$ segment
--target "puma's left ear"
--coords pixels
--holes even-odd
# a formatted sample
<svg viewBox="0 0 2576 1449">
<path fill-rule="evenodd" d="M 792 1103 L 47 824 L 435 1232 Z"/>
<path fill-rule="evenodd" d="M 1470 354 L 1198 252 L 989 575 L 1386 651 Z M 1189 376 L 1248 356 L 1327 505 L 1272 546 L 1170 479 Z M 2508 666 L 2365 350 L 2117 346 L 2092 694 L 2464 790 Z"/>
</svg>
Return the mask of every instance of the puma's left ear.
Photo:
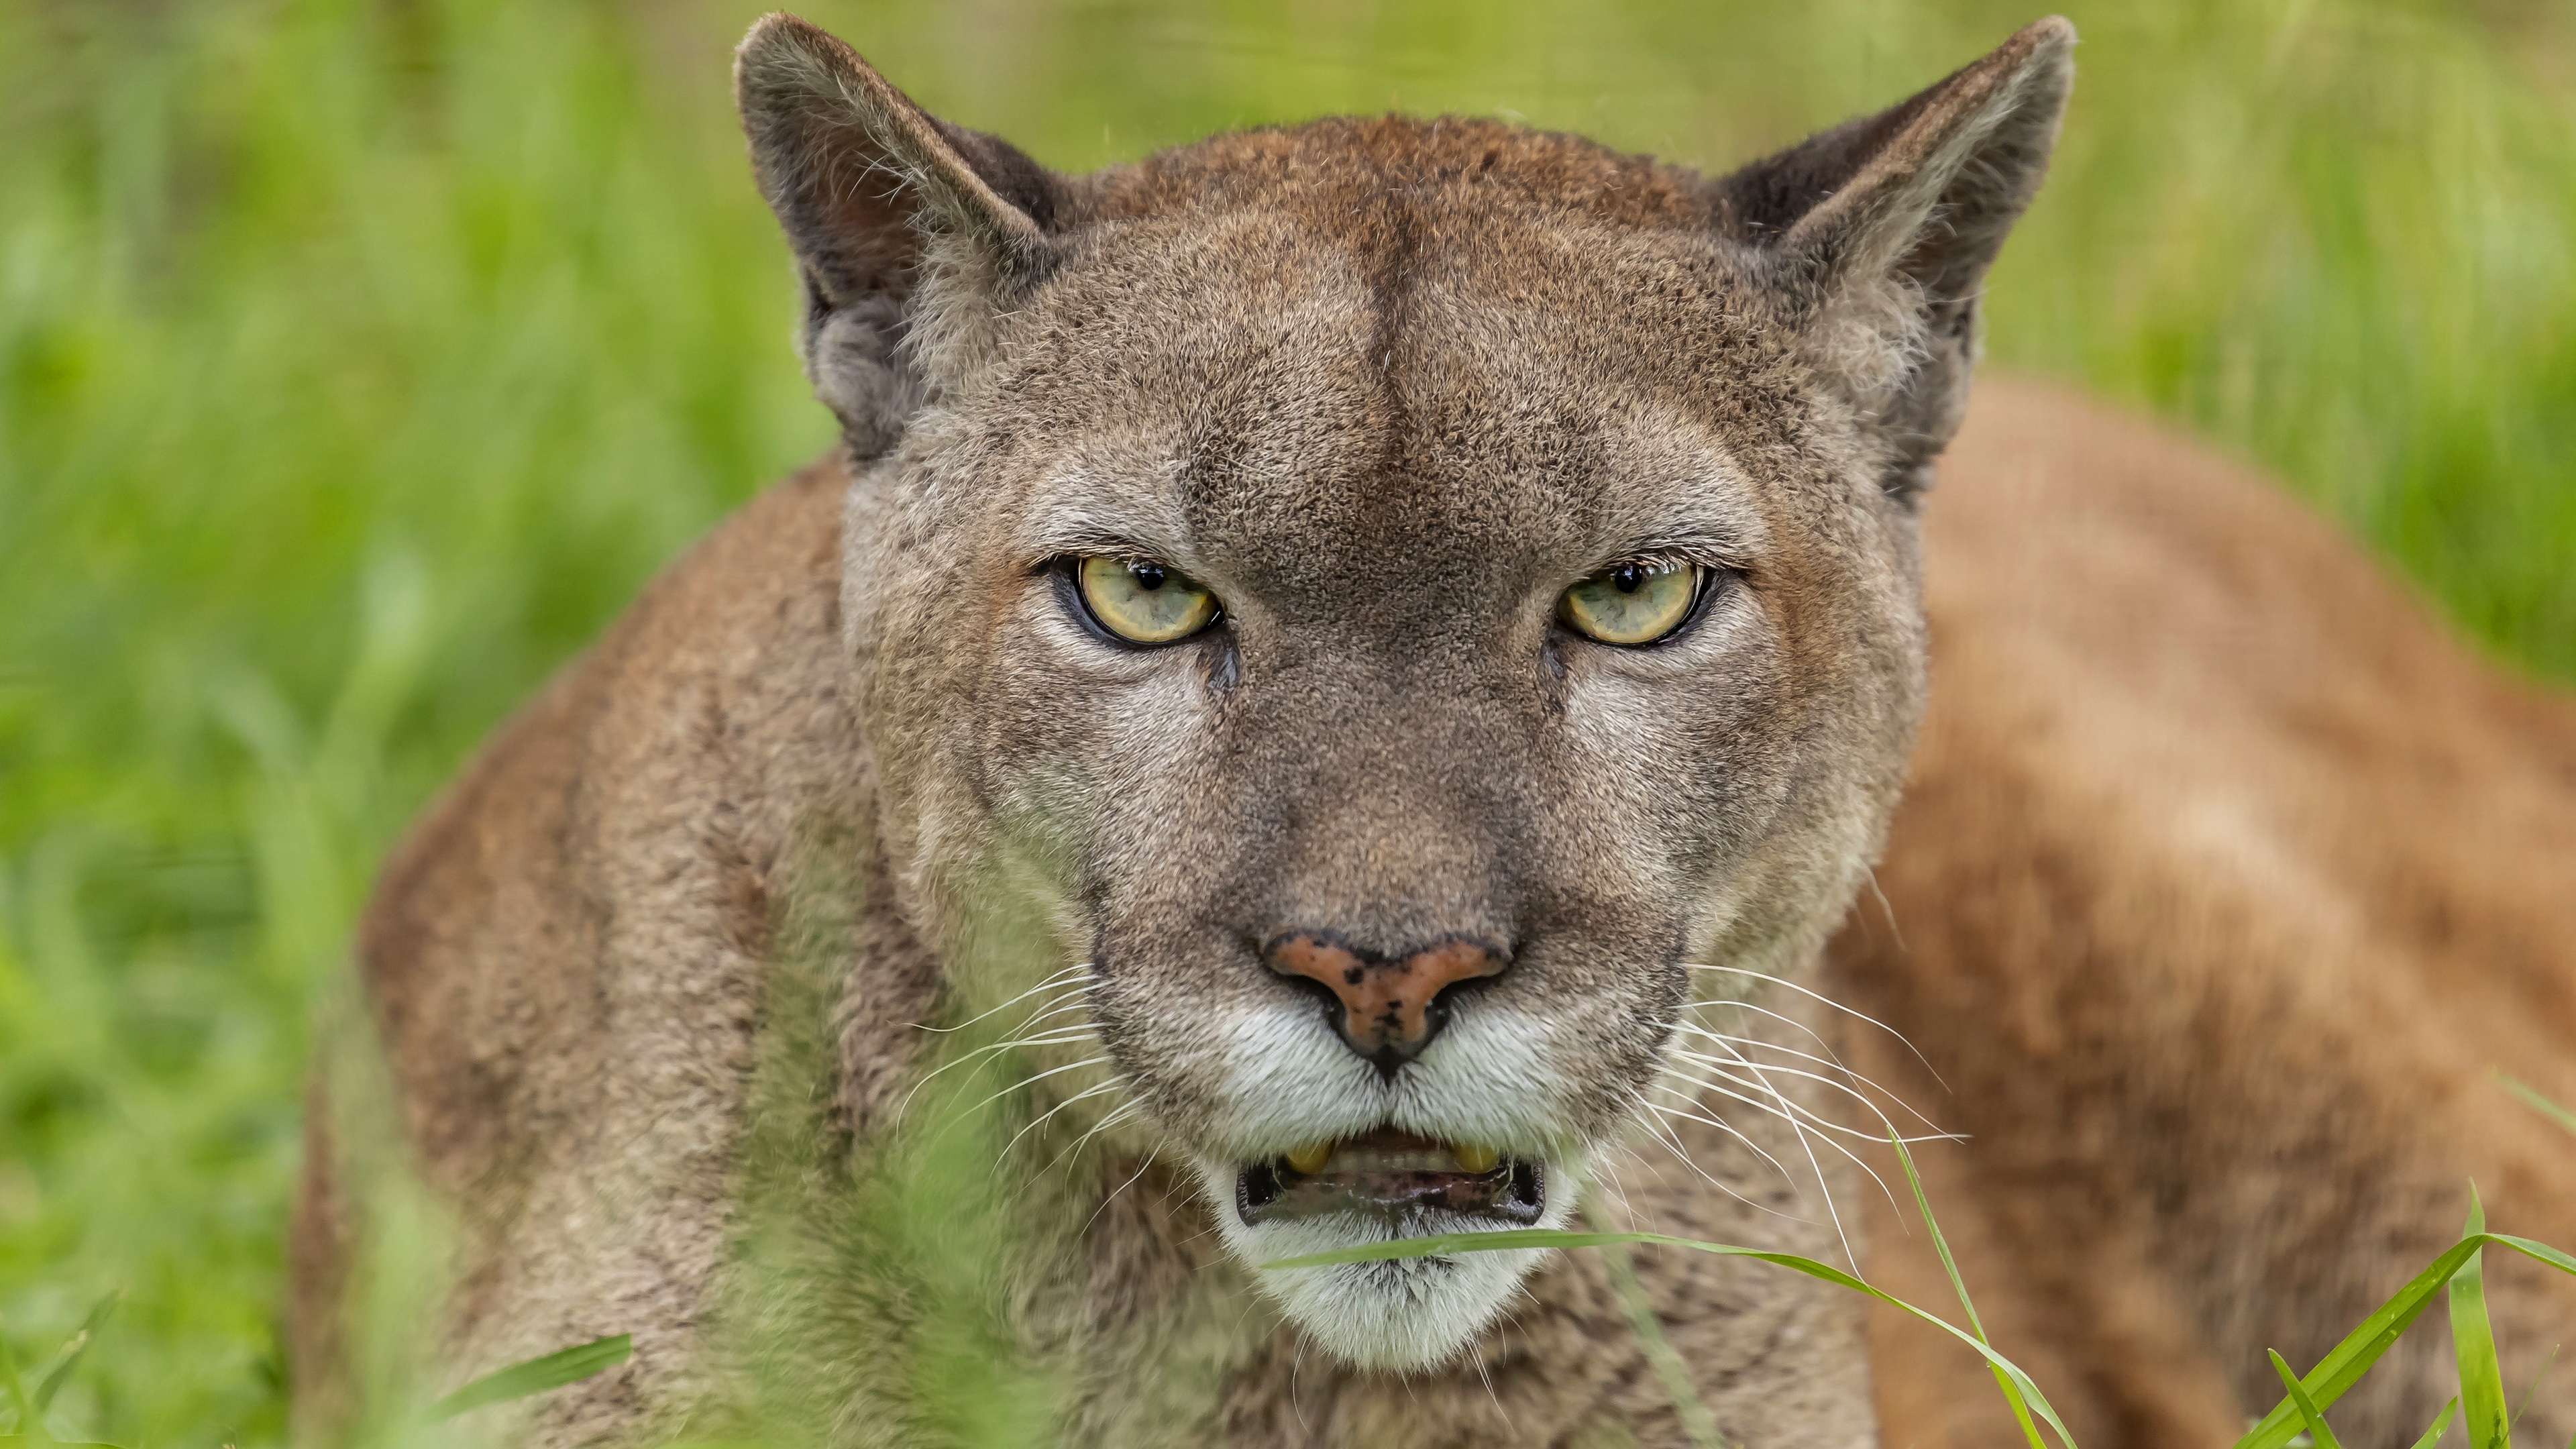
<svg viewBox="0 0 2576 1449">
<path fill-rule="evenodd" d="M 1910 493 L 1929 483 L 1929 465 L 1959 425 L 1975 355 L 1978 293 L 1986 270 L 2042 179 L 2071 84 L 2074 27 L 2061 17 L 2032 23 L 1987 56 L 1885 112 L 1844 123 L 1716 182 L 1720 225 L 1771 262 L 1770 277 L 1806 338 L 1809 353 L 1877 430 L 1890 453 L 1889 492 Z"/>
</svg>

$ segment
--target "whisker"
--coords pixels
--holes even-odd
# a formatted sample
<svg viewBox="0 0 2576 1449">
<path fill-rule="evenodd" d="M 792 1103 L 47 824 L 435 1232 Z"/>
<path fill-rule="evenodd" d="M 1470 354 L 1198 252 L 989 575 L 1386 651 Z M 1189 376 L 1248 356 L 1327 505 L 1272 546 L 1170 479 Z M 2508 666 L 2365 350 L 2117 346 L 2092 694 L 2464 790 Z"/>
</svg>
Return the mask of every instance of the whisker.
<svg viewBox="0 0 2576 1449">
<path fill-rule="evenodd" d="M 1794 1106 L 1804 1119 L 1822 1129 L 1877 1142 L 1892 1135 L 1909 1144 L 1920 1141 L 1964 1141 L 1960 1134 L 1945 1132 L 1925 1118 L 1929 1133 L 1907 1135 L 1891 1120 L 1877 1102 L 1850 1086 L 1823 1075 L 1776 1063 L 1758 1062 L 1745 1057 L 1721 1036 L 1712 1038 L 1729 1056 L 1716 1059 L 1681 1047 L 1674 1050 L 1673 1055 L 1735 1084 L 1777 1096 L 1784 1106 Z M 1791 1103 L 1770 1078 L 1775 1073 L 1809 1080 L 1856 1100 L 1878 1120 L 1884 1132 L 1864 1132 L 1835 1121 L 1802 1104 Z M 1739 1067 L 1750 1076 L 1736 1074 L 1732 1067 Z"/>
<path fill-rule="evenodd" d="M 1938 1132 L 1906 1137 L 1873 1100 L 1849 1086 L 1819 1074 L 1777 1064 L 1752 1062 L 1742 1057 L 1719 1058 L 1683 1049 L 1674 1049 L 1672 1056 L 1716 1072 L 1726 1081 L 1753 1088 L 1757 1083 L 1729 1070 L 1730 1060 L 1760 1079 L 1760 1090 L 1777 1091 L 1766 1079 L 1773 1072 L 1811 1080 L 1854 1099 L 1877 1117 L 1886 1132 L 1865 1132 L 1836 1122 L 1799 1103 L 1796 1108 L 1806 1119 L 1820 1128 L 1880 1142 L 1893 1132 L 1906 1142 L 1962 1140 L 1955 1134 Z"/>
<path fill-rule="evenodd" d="M 976 1104 L 976 1111 L 1001 1098 L 1059 1074 L 1088 1067 L 1106 1064 L 1110 1060 L 1105 1052 L 1085 1059 L 1035 1073 L 996 1092 Z"/>
<path fill-rule="evenodd" d="M 1726 973 L 1763 980 L 1800 993 L 1832 1009 L 1853 1017 L 1881 1030 L 1906 1047 L 1935 1079 L 1945 1093 L 1950 1090 L 1935 1068 L 1903 1033 L 1872 1017 L 1798 983 L 1771 974 L 1740 967 L 1684 962 L 1685 969 Z"/>
<path fill-rule="evenodd" d="M 1065 1072 L 1108 1064 L 1108 1053 L 1103 1052 L 1086 1058 L 1027 1076 L 989 1095 L 969 1108 L 949 1116 L 932 1135 L 931 1141 L 935 1143 L 961 1123 L 979 1114 L 993 1102 L 1045 1079 Z"/>
<path fill-rule="evenodd" d="M 1659 1188 L 1668 1185 L 1658 1158 L 1650 1158 L 1644 1153 L 1642 1141 L 1623 1142 L 1617 1150 L 1616 1161 L 1604 1160 L 1601 1171 L 1602 1191 L 1616 1193 L 1621 1210 L 1633 1223 L 1637 1215 L 1625 1189 L 1624 1174 L 1631 1172 L 1641 1172 L 1655 1176 Z M 1672 1153 L 1673 1147 L 1661 1134 L 1661 1124 L 1632 1114 L 1642 1133 L 1652 1137 L 1655 1145 Z M 1642 1108 L 1632 1101 L 1627 1108 L 1633 1114 L 1642 1112 Z"/>
<path fill-rule="evenodd" d="M 1901 931 L 1896 921 L 1892 906 L 1881 888 L 1873 868 L 1864 867 L 1864 872 L 1872 893 L 1879 905 L 1900 953 L 1909 952 Z"/>
<path fill-rule="evenodd" d="M 1042 1126 L 1054 1116 L 1081 1101 L 1124 1087 L 1123 1081 L 1113 1079 L 1095 1085 L 1064 1099 L 1022 1127 L 1007 1143 L 999 1156 L 1006 1156 L 1017 1146 L 1018 1142 Z M 1050 1162 L 1044 1171 L 1052 1168 L 1055 1162 Z M 1057 1161 L 1063 1160 L 1060 1153 Z"/>
<path fill-rule="evenodd" d="M 1839 1215 L 1807 1137 L 1807 1128 L 1801 1117 L 1813 1122 L 1820 1128 L 1829 1128 L 1872 1141 L 1885 1140 L 1830 1123 L 1792 1101 L 1767 1081 L 1745 1082 L 1728 1074 L 1730 1079 L 1747 1086 L 1757 1086 L 1772 1098 L 1776 1106 L 1749 1100 L 1723 1087 L 1700 1083 L 1704 1090 L 1713 1091 L 1779 1118 L 1790 1125 L 1811 1165 L 1816 1170 L 1820 1187 L 1825 1193 L 1829 1213 L 1833 1215 L 1839 1236 L 1841 1229 Z M 1896 1206 L 1894 1195 L 1885 1180 L 1864 1160 L 1831 1136 L 1819 1136 L 1827 1146 L 1854 1164 L 1877 1184 L 1892 1206 Z M 1846 1237 L 1843 1243 L 1848 1254 L 1851 1248 Z M 1853 1270 L 1860 1271 L 1855 1257 Z"/>
<path fill-rule="evenodd" d="M 983 1063 L 1000 1053 L 1023 1047 L 1065 1045 L 1090 1039 L 1096 1041 L 1095 1028 L 1086 1023 L 1052 1029 L 1046 1032 L 979 1047 L 933 1069 L 916 1081 L 899 1102 L 894 1114 L 895 1120 L 900 1123 L 914 1097 L 934 1080 L 955 1068 Z"/>
<path fill-rule="evenodd" d="M 1483 1357 L 1479 1355 L 1475 1360 L 1475 1367 L 1487 1395 L 1507 1431 L 1514 1428 L 1514 1422 L 1496 1392 L 1487 1366 Z"/>
<path fill-rule="evenodd" d="M 1769 1076 L 1773 1072 L 1808 1078 L 1853 1097 L 1876 1116 L 1889 1135 L 1903 1135 L 1877 1104 L 1843 1083 L 1778 1064 L 1757 1062 L 1744 1055 L 1731 1040 L 1720 1034 L 1701 1032 L 1726 1054 L 1724 1059 L 1710 1058 L 1684 1049 L 1676 1053 L 1694 1059 L 1729 1082 L 1765 1093 L 1781 1108 L 1822 1129 L 1862 1137 L 1874 1142 L 1884 1139 L 1878 1134 L 1865 1133 L 1834 1122 L 1786 1095 Z M 1742 1067 L 1749 1077 L 1737 1075 L 1729 1066 Z"/>
<path fill-rule="evenodd" d="M 1630 1089 L 1626 1092 L 1624 1105 L 1633 1120 L 1693 1172 L 1723 1191 L 1728 1190 L 1724 1184 L 1719 1183 L 1695 1162 L 1663 1122 L 1645 1114 L 1659 1110 L 1640 1090 Z M 1659 1167 L 1640 1157 L 1636 1161 L 1663 1181 L 1663 1175 Z"/>
<path fill-rule="evenodd" d="M 1097 1135 L 1127 1120 L 1141 1110 L 1141 1102 L 1131 1098 L 1105 1115 L 1047 1164 L 1045 1171 L 1050 1171 L 1068 1157 L 1078 1157 L 1080 1150 Z M 1120 1077 L 1117 1084 L 1124 1086 L 1124 1078 Z"/>
<path fill-rule="evenodd" d="M 1793 1221 L 1802 1219 L 1746 1197 L 1743 1192 L 1713 1176 L 1692 1157 L 1668 1124 L 1661 1121 L 1651 1121 L 1646 1124 L 1655 1141 L 1705 1182 L 1749 1208 Z M 1705 1123 L 1742 1139 L 1742 1134 L 1723 1121 L 1652 1103 L 1642 1103 L 1643 1109 L 1658 1116 Z M 1772 1162 L 1795 1194 L 1796 1184 L 1785 1168 L 1758 1147 L 1748 1142 L 1750 1148 Z"/>
<path fill-rule="evenodd" d="M 1638 1224 L 1639 1217 L 1626 1191 L 1624 1183 L 1616 1173 L 1605 1173 L 1600 1185 L 1605 1193 L 1616 1197 L 1621 1216 L 1633 1229 Z M 1635 1154 L 1627 1153 L 1623 1155 L 1633 1158 Z M 1655 1169 L 1660 1182 L 1660 1169 Z"/>
<path fill-rule="evenodd" d="M 1071 1012 L 1088 1012 L 1088 1002 L 1077 999 L 1059 1003 L 1025 1017 L 1012 1029 L 1015 1035 L 1010 1039 L 977 1048 L 968 1054 L 969 1058 L 1008 1050 L 1015 1046 L 1029 1044 L 1032 1038 L 1027 1034 L 1040 1023 Z M 1068 1029 L 1065 1025 L 1045 1028 L 1046 1033 L 1060 1032 Z M 1089 1023 L 1081 1023 L 1078 1029 L 1089 1030 Z"/>
<path fill-rule="evenodd" d="M 1831 1056 L 1831 1043 L 1810 1025 L 1786 1014 L 1738 998 L 1718 997 L 1684 1003 L 1684 1009 L 1693 1011 L 1722 1007 L 1733 1008 L 1772 1018 L 1797 1030 L 1814 1041 Z"/>
<path fill-rule="evenodd" d="M 1829 1183 L 1814 1152 L 1808 1129 L 1798 1115 L 1801 1110 L 1766 1079 L 1758 1084 L 1783 1110 L 1773 1112 L 1787 1123 L 1814 1172 L 1835 1230 L 1854 1273 L 1863 1271 L 1843 1223 Z M 1894 1206 L 1894 1196 L 1885 1183 L 1867 1163 L 1829 1136 L 1824 1136 L 1826 1145 L 1844 1156 L 1875 1181 Z M 1739 1053 L 1721 1043 L 1721 1047 L 1739 1062 L 1751 1066 Z M 1710 1088 L 1742 1102 L 1742 1097 L 1723 1088 Z M 1746 1102 L 1760 1110 L 1774 1110 L 1759 1103 Z"/>
<path fill-rule="evenodd" d="M 1818 1065 L 1839 1074 L 1838 1080 L 1863 1086 L 1904 1107 L 1904 1098 L 1833 1057 L 1823 1057 L 1756 1036 L 1737 1036 L 1729 1031 L 1710 1031 L 1707 1026 L 1684 1025 L 1679 1030 L 1691 1036 L 1704 1036 L 1710 1042 L 1724 1042 L 1740 1052 L 1766 1052 Z M 1929 1118 L 1923 1121 L 1929 1128 Z M 1914 1111 L 1909 1105 L 1905 1111 Z"/>
<path fill-rule="evenodd" d="M 1088 1009 L 1081 997 L 1091 983 L 1080 981 L 1050 997 L 1017 1024 L 1012 1039 L 981 1046 L 926 1073 L 900 1101 L 894 1117 L 900 1122 L 913 1096 L 934 1079 L 955 1067 L 980 1062 L 997 1054 L 1023 1046 L 1060 1044 L 1062 1040 L 1080 1039 L 1054 1036 L 1070 1029 L 1086 1033 L 1092 1030 L 1087 1023 L 1072 1028 L 1056 1027 L 1034 1037 L 1028 1034 L 1037 1023 L 1071 1010 Z M 1017 1001 L 1043 988 L 1043 984 L 1012 999 Z M 989 1010 L 976 1020 L 992 1014 Z M 949 1030 L 927 1027 L 923 1030 Z"/>
<path fill-rule="evenodd" d="M 1089 1022 L 1078 1022 L 1052 1026 L 1031 1034 L 992 1044 L 977 1051 L 984 1056 L 1034 1046 L 1049 1046 L 1096 1036 L 1096 1028 Z"/>
<path fill-rule="evenodd" d="M 1740 1129 L 1718 1118 L 1703 1113 L 1641 1102 L 1648 1109 L 1664 1115 L 1699 1122 L 1717 1129 L 1733 1137 L 1773 1166 L 1794 1189 L 1795 1179 L 1780 1162 Z M 1651 1085 L 1649 1089 L 1689 1103 L 1694 1107 L 1706 1107 L 1701 1099 L 1659 1082 Z M 1738 1100 L 1765 1112 L 1772 1112 L 1772 1108 L 1739 1097 Z M 1689 1159 L 1685 1150 L 1683 1159 L 1706 1176 L 1705 1170 Z M 1677 1138 L 1673 1144 L 1677 1150 L 1682 1150 Z"/>
<path fill-rule="evenodd" d="M 1882 1139 L 1828 1122 L 1787 1098 L 1770 1084 L 1723 1074 L 1725 1080 L 1764 1095 L 1751 1098 L 1708 1078 L 1675 1075 L 1702 1093 L 1714 1093 L 1784 1121 L 1814 1126 L 1819 1130 L 1839 1131 L 1871 1141 Z M 1676 1089 L 1658 1083 L 1659 1089 L 1685 1096 Z"/>
<path fill-rule="evenodd" d="M 1115 1199 L 1141 1179 L 1154 1163 L 1159 1152 L 1159 1144 L 1149 1150 L 1133 1174 L 1103 1198 L 1085 1225 L 1084 1232 L 1086 1236 L 1099 1217 Z M 1083 1140 L 1088 1141 L 1088 1133 Z"/>
<path fill-rule="evenodd" d="M 1002 1011 L 1028 997 L 1048 990 L 1066 979 L 1088 971 L 1093 963 L 1086 961 L 1073 964 L 1052 974 L 1035 985 L 974 1017 L 952 1026 L 934 1026 L 923 1023 L 914 1023 L 914 1029 L 944 1034 L 962 1030 Z M 1074 983 L 1072 990 L 1089 990 L 1093 982 L 1082 980 Z"/>
<path fill-rule="evenodd" d="M 1945 1132 L 1925 1114 L 1905 1101 L 1903 1097 L 1885 1086 L 1839 1062 L 1776 1043 L 1754 1038 L 1739 1037 L 1694 1026 L 1684 1026 L 1684 1031 L 1741 1049 L 1752 1049 L 1774 1052 L 1827 1067 L 1841 1073 L 1853 1083 L 1876 1092 L 1915 1117 L 1934 1134 L 1942 1138 L 1957 1139 L 1958 1135 Z M 1833 1082 L 1838 1089 L 1851 1093 L 1853 1088 L 1839 1082 Z"/>
<path fill-rule="evenodd" d="M 1305 1338 L 1301 1333 L 1297 1338 L 1297 1347 L 1292 1361 L 1291 1390 L 1290 1394 L 1292 1411 L 1297 1420 L 1301 1437 L 1311 1433 L 1306 1424 L 1299 1398 L 1299 1394 Z"/>
<path fill-rule="evenodd" d="M 1861 1275 L 1862 1268 L 1843 1223 L 1830 1186 L 1816 1157 L 1806 1129 L 1793 1117 L 1788 1117 L 1788 1122 L 1815 1175 L 1834 1230 L 1854 1274 Z M 1839 1146 L 1827 1138 L 1828 1146 Z"/>
</svg>

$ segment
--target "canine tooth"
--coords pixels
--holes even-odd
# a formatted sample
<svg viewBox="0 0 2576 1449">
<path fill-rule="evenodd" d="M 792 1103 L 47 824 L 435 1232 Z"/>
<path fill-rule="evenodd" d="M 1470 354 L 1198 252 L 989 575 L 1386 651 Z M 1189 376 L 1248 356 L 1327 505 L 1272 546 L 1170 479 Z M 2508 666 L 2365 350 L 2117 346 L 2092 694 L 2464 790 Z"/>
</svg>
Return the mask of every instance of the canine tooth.
<svg viewBox="0 0 2576 1449">
<path fill-rule="evenodd" d="M 1319 1172 L 1329 1161 L 1333 1152 L 1333 1143 L 1327 1141 L 1309 1144 L 1286 1153 L 1288 1164 L 1297 1172 L 1310 1175 Z"/>
<path fill-rule="evenodd" d="M 1451 1153 L 1459 1167 L 1468 1173 L 1479 1174 L 1492 1170 L 1500 1161 L 1499 1151 L 1489 1147 L 1461 1142 L 1451 1144 Z"/>
</svg>

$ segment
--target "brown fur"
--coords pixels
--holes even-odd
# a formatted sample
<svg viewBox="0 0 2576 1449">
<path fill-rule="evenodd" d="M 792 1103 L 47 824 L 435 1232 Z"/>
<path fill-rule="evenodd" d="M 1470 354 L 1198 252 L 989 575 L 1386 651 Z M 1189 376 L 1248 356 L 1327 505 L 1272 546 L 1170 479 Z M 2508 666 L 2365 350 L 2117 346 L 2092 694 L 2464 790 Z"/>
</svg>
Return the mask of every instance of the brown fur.
<svg viewBox="0 0 2576 1449">
<path fill-rule="evenodd" d="M 1885 1041 L 1865 1044 L 1873 1066 L 1971 1143 L 1923 1153 L 1948 1228 L 1985 1245 L 1961 1256 L 2001 1341 L 2072 1407 L 2083 1443 L 2221 1443 L 2279 1395 L 2262 1350 L 2306 1367 L 2457 1234 L 2474 1177 L 2497 1230 L 2576 1244 L 2576 1145 L 2493 1082 L 2498 1067 L 2564 1101 L 2576 1099 L 2576 710 L 2477 659 L 2354 547 L 2241 466 L 2059 391 L 1988 385 L 1946 462 L 1927 533 L 1934 700 L 1879 880 L 1890 910 L 1863 905 L 1834 952 L 1847 999 L 1902 1028 L 1948 1084 L 1946 1094 Z M 1883 1415 L 1924 1444 L 2002 1442 L 2014 1433 L 1975 1366 L 1890 1321 L 1874 1329 Z M 2411 1440 L 2448 1397 L 2445 1336 L 2428 1322 L 2333 1415 L 2351 1443 Z M 2576 1296 L 2560 1276 L 2496 1262 L 2498 1332 L 2515 1396 L 2576 1323 Z M 1885 1275 L 1928 1303 L 1943 1293 L 1920 1240 L 1873 1232 Z M 2576 1398 L 2553 1371 L 2518 1435 L 2556 1444 L 2576 1430 Z"/>
<path fill-rule="evenodd" d="M 694 549 L 492 746 L 389 864 L 358 949 L 410 1148 L 463 1229 L 441 1358 L 456 1377 L 597 1334 L 634 1332 L 635 1362 L 538 1402 L 522 1432 L 541 1443 L 634 1439 L 720 1412 L 749 1104 L 782 959 L 834 963 L 832 1136 L 864 1153 L 924 1067 L 917 1022 L 970 1016 L 1079 963 L 1086 1037 L 1025 1052 L 1076 1168 L 1072 1235 L 1018 1297 L 1022 1337 L 1072 1363 L 1062 1436 L 1099 1444 L 1684 1442 L 1599 1257 L 1462 1256 L 1473 1272 L 1532 1272 L 1499 1323 L 1474 1303 L 1404 1318 L 1460 1276 L 1355 1274 L 1283 1317 L 1218 1240 L 1226 1166 L 1378 1123 L 1495 1146 L 1604 1183 L 1604 1208 L 1658 1229 L 1835 1257 L 1854 1175 L 1676 1073 L 1675 1030 L 1709 1019 L 1785 1045 L 1825 1019 L 1802 996 L 1694 976 L 1685 961 L 1807 973 L 1881 840 L 1923 693 L 1915 496 L 1962 414 L 1983 268 L 2036 185 L 2065 89 L 2068 30 L 2044 23 L 1910 102 L 1719 180 L 1484 121 L 1338 121 L 1234 136 L 1077 179 L 921 113 L 829 36 L 775 17 L 745 42 L 740 81 L 757 170 L 805 271 L 807 367 L 850 442 Z M 2499 1223 L 2573 1200 L 2539 1126 L 2473 1088 L 2489 1046 L 2547 1087 L 2570 979 L 2542 906 L 2571 788 L 2565 710 L 2495 683 L 2414 618 L 2343 544 L 2207 455 L 2060 398 L 2002 390 L 1941 464 L 1929 597 L 1942 685 L 1883 884 L 1906 946 L 1855 925 L 1838 954 L 1841 986 L 1921 1040 L 1955 1099 L 1864 1042 L 1874 1069 L 1977 1144 L 1929 1163 L 2007 1334 L 2099 1443 L 2201 1443 L 2258 1400 L 2260 1346 L 2309 1353 L 2438 1243 L 2462 1166 L 2491 1171 Z M 1741 1261 L 1641 1252 L 1645 1289 L 1730 1443 L 1864 1444 L 1874 1432 L 1859 1302 Z M 1417 1059 L 1382 1081 L 1258 953 L 1298 931 L 1397 957 L 1463 938 L 1509 955 Z M 1639 551 L 1724 564 L 1702 622 L 1656 650 L 1612 651 L 1551 629 L 1554 591 Z M 1151 654 L 1088 637 L 1049 560 L 1146 552 L 1218 590 L 1221 627 Z M 350 1411 L 333 1375 L 351 1212 L 320 1111 L 297 1241 L 299 1396 L 315 1436 Z M 1875 1332 L 1884 1438 L 1982 1437 L 1981 1385 L 1884 1326 Z M 903 1441 L 874 1364 L 818 1367 L 848 1443 Z M 2418 1371 L 2365 1401 L 2374 1426 L 2426 1409 Z M 2459 864 L 2477 840 L 2557 842 L 2514 867 Z M 1635 1127 L 1658 1091 L 1697 1109 L 1663 1125 L 1685 1168 Z M 1883 1223 L 1873 1264 L 1920 1275 Z M 2533 1338 L 2543 1311 L 2524 1295 L 2502 1317 Z"/>
</svg>

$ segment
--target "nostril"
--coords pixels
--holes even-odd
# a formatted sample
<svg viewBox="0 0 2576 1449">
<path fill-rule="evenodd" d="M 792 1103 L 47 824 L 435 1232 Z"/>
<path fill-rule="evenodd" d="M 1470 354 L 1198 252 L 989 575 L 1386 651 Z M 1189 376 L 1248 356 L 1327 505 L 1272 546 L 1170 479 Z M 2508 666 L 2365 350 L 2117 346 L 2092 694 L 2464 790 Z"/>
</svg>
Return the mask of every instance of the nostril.
<svg viewBox="0 0 2576 1449">
<path fill-rule="evenodd" d="M 1348 1011 L 1344 1000 L 1329 982 L 1293 972 L 1276 972 L 1292 986 L 1318 1002 L 1332 1028 L 1338 1033 L 1346 1030 Z"/>
</svg>

